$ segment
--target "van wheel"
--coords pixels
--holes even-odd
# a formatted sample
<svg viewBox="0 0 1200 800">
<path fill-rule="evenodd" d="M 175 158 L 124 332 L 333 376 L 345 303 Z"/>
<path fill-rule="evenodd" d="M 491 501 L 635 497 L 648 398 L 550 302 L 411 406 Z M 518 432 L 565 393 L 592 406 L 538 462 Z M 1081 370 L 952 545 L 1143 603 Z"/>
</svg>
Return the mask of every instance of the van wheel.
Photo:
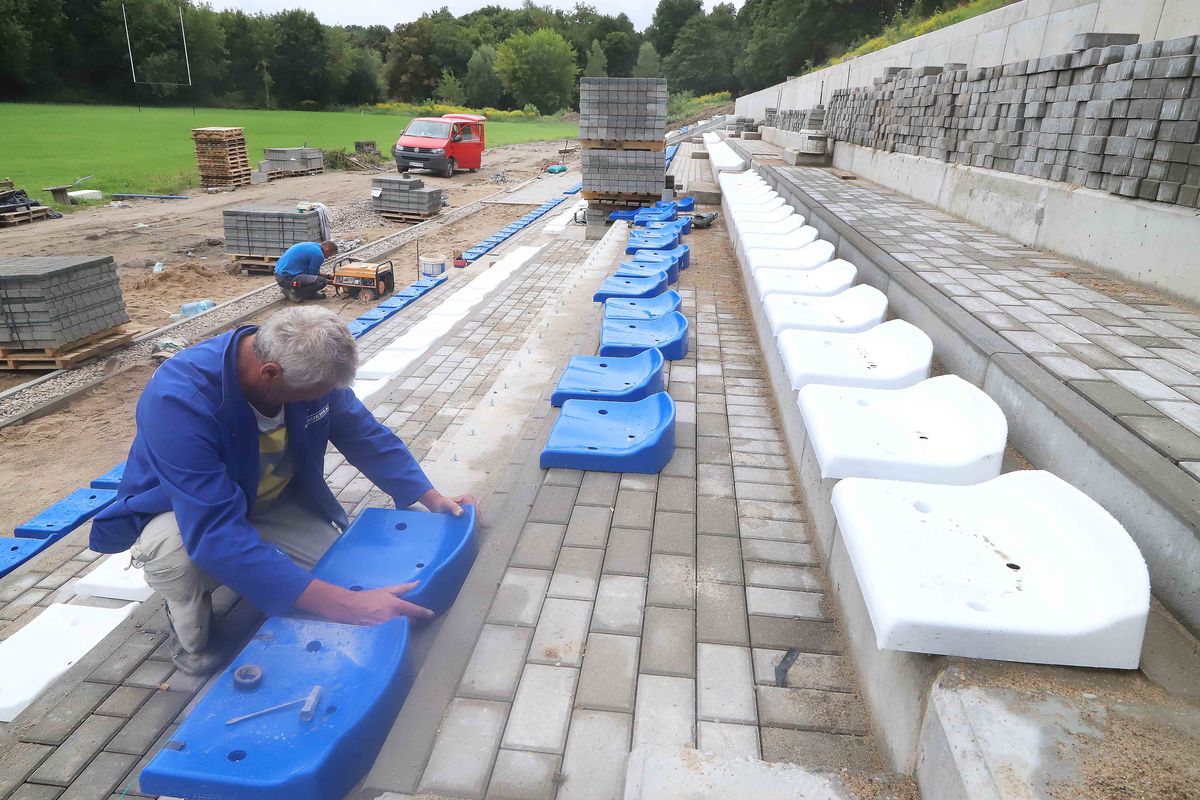
<svg viewBox="0 0 1200 800">
<path fill-rule="evenodd" d="M 442 177 L 449 178 L 453 177 L 455 169 L 457 165 L 455 159 L 451 158 L 447 161 Z"/>
<path fill-rule="evenodd" d="M 405 174 L 409 171 L 408 170 L 407 168 L 399 165 L 397 165 L 397 172 L 400 174 Z"/>
</svg>

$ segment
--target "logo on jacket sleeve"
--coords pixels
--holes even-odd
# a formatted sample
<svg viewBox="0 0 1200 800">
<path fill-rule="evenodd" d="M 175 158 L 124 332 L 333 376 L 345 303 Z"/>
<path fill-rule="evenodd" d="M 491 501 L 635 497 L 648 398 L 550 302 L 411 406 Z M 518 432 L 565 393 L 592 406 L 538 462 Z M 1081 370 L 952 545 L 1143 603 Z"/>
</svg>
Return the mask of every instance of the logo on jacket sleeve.
<svg viewBox="0 0 1200 800">
<path fill-rule="evenodd" d="M 310 427 L 318 422 L 327 416 L 329 412 L 329 405 L 325 404 L 321 409 L 314 413 L 307 416 L 305 424 L 306 428 Z"/>
</svg>

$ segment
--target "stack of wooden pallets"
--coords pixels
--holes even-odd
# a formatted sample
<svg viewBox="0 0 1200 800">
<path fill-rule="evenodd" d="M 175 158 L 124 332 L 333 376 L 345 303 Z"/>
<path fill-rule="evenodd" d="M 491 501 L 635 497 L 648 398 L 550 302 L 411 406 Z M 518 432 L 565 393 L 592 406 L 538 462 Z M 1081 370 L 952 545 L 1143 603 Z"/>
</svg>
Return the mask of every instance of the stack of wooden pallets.
<svg viewBox="0 0 1200 800">
<path fill-rule="evenodd" d="M 207 127 L 192 130 L 197 160 L 202 186 L 210 187 L 249 185 L 251 171 L 243 128 Z"/>
</svg>

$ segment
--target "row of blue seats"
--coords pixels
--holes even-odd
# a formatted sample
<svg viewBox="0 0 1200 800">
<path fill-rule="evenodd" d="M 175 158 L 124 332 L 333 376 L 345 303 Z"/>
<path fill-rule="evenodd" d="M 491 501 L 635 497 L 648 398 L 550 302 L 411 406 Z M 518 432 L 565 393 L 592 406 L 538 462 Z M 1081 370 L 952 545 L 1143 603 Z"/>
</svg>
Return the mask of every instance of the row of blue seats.
<svg viewBox="0 0 1200 800">
<path fill-rule="evenodd" d="M 625 252 L 633 258 L 620 264 L 613 275 L 604 280 L 592 299 L 604 305 L 598 356 L 572 356 L 551 398 L 552 405 L 561 409 L 539 459 L 542 467 L 618 472 L 657 473 L 668 463 L 674 453 L 675 405 L 665 389 L 664 362 L 687 356 L 688 321 L 679 311 L 681 296 L 669 288 L 690 265 L 690 247 L 679 240 L 690 231 L 690 217 L 678 218 L 676 204 L 662 204 L 640 210 L 659 218 L 632 229 Z"/>
<path fill-rule="evenodd" d="M 423 277 L 404 289 L 398 291 L 385 300 L 347 324 L 354 338 L 359 338 L 395 314 L 447 280 L 447 275 L 440 275 Z"/>
<path fill-rule="evenodd" d="M 566 198 L 562 196 L 546 201 L 533 210 L 498 231 L 494 234 L 463 253 L 463 258 L 469 262 L 480 258 L 511 237 L 536 221 L 563 202 Z"/>
</svg>

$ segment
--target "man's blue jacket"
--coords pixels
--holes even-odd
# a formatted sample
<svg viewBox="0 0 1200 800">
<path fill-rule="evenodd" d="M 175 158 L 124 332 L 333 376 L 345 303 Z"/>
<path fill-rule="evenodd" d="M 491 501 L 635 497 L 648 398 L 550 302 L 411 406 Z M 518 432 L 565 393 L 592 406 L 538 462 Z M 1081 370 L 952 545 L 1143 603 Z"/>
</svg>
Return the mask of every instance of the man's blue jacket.
<svg viewBox="0 0 1200 800">
<path fill-rule="evenodd" d="M 303 274 L 318 275 L 325 260 L 325 255 L 319 243 L 311 242 L 301 242 L 291 246 L 281 255 L 274 269 L 276 275 L 292 278 Z"/>
<path fill-rule="evenodd" d="M 137 431 L 115 502 L 93 518 L 90 548 L 101 553 L 124 552 L 135 542 L 144 527 L 155 515 L 174 510 L 188 554 L 197 565 L 271 616 L 288 611 L 313 578 L 275 546 L 262 540 L 247 518 L 256 499 L 259 476 L 259 433 L 256 418 L 240 387 L 236 370 L 238 341 L 257 328 L 246 326 L 185 349 L 159 367 L 137 403 Z M 285 405 L 288 444 L 295 466 L 291 496 L 300 498 L 315 512 L 344 528 L 348 517 L 323 479 L 323 463 L 328 441 L 404 509 L 432 487 L 430 482 L 401 440 L 373 417 L 349 389 L 338 389 L 314 401 Z"/>
</svg>

